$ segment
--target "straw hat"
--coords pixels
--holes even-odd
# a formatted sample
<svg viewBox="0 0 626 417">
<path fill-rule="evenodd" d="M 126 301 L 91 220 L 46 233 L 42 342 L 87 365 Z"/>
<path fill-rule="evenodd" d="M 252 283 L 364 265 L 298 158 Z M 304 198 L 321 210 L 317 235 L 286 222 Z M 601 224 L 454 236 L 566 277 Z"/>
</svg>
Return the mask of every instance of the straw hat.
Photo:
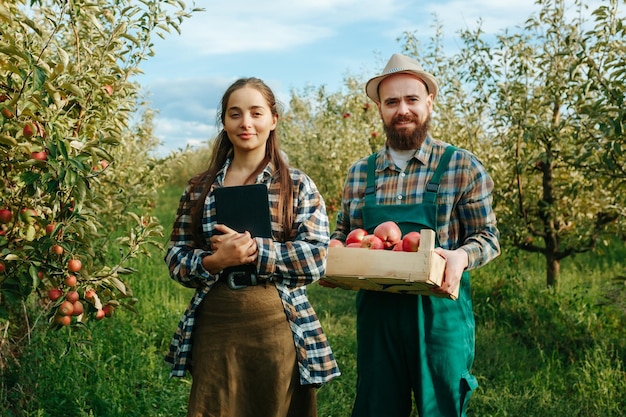
<svg viewBox="0 0 626 417">
<path fill-rule="evenodd" d="M 399 54 L 393 54 L 389 60 L 382 73 L 382 74 L 372 78 L 367 82 L 365 87 L 366 93 L 373 101 L 378 102 L 380 101 L 378 92 L 379 84 L 388 76 L 393 74 L 404 73 L 415 75 L 426 84 L 428 92 L 433 94 L 433 101 L 436 97 L 438 92 L 438 83 L 436 79 L 432 74 L 425 72 L 419 63 L 409 57 Z"/>
</svg>

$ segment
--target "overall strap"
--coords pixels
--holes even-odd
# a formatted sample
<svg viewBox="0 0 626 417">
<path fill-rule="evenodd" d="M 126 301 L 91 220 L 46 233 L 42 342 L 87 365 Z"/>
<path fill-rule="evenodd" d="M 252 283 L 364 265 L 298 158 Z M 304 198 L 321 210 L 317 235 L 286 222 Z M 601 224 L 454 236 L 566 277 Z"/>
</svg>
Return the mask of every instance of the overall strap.
<svg viewBox="0 0 626 417">
<path fill-rule="evenodd" d="M 452 155 L 456 150 L 457 148 L 451 145 L 447 146 L 431 179 L 426 186 L 426 190 L 424 194 L 423 201 L 424 203 L 435 204 L 437 194 L 442 176 L 448 165 Z"/>
<path fill-rule="evenodd" d="M 373 206 L 376 204 L 375 197 L 376 186 L 375 185 L 376 155 L 376 153 L 372 153 L 368 158 L 368 162 L 367 183 L 365 193 L 365 206 Z"/>
</svg>

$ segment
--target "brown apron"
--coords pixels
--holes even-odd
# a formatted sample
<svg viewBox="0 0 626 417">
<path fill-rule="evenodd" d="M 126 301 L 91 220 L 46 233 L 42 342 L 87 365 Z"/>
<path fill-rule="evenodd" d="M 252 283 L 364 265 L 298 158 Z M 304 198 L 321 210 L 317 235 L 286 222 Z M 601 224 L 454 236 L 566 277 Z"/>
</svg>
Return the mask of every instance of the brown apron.
<svg viewBox="0 0 626 417">
<path fill-rule="evenodd" d="M 317 416 L 315 390 L 312 386 L 300 386 L 295 347 L 291 330 L 285 314 L 282 302 L 275 286 L 269 283 L 233 290 L 219 280 L 197 309 L 193 333 L 192 356 L 193 379 L 187 417 L 313 417 Z"/>
</svg>

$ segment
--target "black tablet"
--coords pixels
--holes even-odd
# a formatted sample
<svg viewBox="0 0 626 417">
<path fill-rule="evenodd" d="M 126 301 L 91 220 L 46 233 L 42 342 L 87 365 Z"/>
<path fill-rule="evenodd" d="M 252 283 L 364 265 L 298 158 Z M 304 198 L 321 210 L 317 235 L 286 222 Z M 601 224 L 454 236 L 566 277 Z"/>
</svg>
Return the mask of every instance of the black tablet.
<svg viewBox="0 0 626 417">
<path fill-rule="evenodd" d="M 216 188 L 212 191 L 215 198 L 216 218 L 217 223 L 224 224 L 240 233 L 247 231 L 254 237 L 272 238 L 268 193 L 266 184 L 253 184 L 252 185 L 232 186 Z"/>
</svg>

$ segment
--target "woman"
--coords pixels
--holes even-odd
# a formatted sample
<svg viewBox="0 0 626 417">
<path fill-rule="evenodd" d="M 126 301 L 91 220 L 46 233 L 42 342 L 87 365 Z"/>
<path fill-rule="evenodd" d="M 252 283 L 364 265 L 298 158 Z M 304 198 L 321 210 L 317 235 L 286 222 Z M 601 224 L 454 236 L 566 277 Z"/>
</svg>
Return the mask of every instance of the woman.
<svg viewBox="0 0 626 417">
<path fill-rule="evenodd" d="M 171 375 L 181 377 L 189 369 L 193 380 L 187 416 L 291 416 L 298 417 L 317 416 L 315 388 L 340 374 L 323 330 L 307 298 L 305 286 L 318 280 L 325 273 L 329 226 L 323 199 L 312 180 L 302 172 L 289 167 L 280 150 L 276 133 L 278 110 L 274 94 L 261 80 L 254 78 L 238 79 L 227 89 L 222 99 L 220 117 L 223 128 L 215 141 L 208 170 L 191 179 L 181 199 L 165 259 L 172 278 L 184 286 L 197 289 L 179 325 L 166 359 L 173 367 Z M 240 233 L 215 222 L 215 199 L 211 191 L 217 188 L 261 183 L 268 187 L 273 238 L 252 237 L 248 232 Z M 224 268 L 251 263 L 257 267 L 258 285 L 230 286 L 221 272 Z"/>
</svg>

